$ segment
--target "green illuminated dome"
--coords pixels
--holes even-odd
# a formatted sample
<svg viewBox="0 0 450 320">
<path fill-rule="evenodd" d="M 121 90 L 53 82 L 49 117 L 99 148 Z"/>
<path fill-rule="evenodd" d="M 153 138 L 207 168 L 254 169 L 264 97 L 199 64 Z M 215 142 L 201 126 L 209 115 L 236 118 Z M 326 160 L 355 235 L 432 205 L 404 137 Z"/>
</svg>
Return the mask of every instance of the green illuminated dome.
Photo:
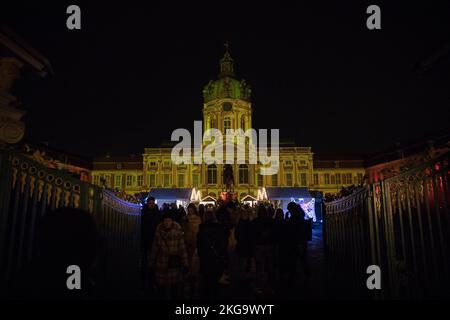
<svg viewBox="0 0 450 320">
<path fill-rule="evenodd" d="M 234 61 L 231 57 L 228 50 L 228 45 L 226 45 L 226 51 L 223 58 L 220 61 L 220 72 L 217 80 L 212 80 L 205 86 L 203 90 L 204 102 L 206 103 L 213 100 L 226 98 L 237 99 L 248 101 L 250 101 L 251 93 L 250 87 L 245 80 L 239 80 L 235 79 L 234 68 Z"/>
</svg>

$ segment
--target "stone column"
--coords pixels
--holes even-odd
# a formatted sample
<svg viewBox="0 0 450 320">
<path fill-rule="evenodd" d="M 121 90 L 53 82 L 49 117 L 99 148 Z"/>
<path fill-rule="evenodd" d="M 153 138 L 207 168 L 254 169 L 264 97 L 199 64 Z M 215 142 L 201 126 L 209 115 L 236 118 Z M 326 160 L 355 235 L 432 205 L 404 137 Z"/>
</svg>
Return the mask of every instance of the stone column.
<svg viewBox="0 0 450 320">
<path fill-rule="evenodd" d="M 18 103 L 16 98 L 9 93 L 16 79 L 20 78 L 20 71 L 23 65 L 20 61 L 15 58 L 0 58 L 0 148 L 4 148 L 9 144 L 14 144 L 18 142 L 23 138 L 25 131 L 25 124 L 20 120 L 26 112 L 17 108 L 16 107 Z"/>
</svg>

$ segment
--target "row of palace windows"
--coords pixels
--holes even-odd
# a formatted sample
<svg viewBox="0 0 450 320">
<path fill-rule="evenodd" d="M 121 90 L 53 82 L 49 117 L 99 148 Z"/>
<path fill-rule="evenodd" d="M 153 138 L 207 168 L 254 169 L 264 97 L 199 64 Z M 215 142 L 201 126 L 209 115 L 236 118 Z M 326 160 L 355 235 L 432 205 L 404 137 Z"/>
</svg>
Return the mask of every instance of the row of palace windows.
<svg viewBox="0 0 450 320">
<path fill-rule="evenodd" d="M 105 185 L 108 187 L 119 188 L 128 187 L 143 187 L 143 175 L 131 175 L 113 174 L 115 175 L 107 174 L 98 174 L 93 176 L 93 185 Z"/>
<path fill-rule="evenodd" d="M 327 185 L 336 185 L 357 184 L 361 183 L 363 178 L 363 174 L 361 173 L 357 173 L 354 177 L 352 173 L 334 173 L 336 174 L 325 173 L 321 174 L 315 173 L 313 175 L 313 184 L 316 185 L 324 184 Z"/>
<path fill-rule="evenodd" d="M 228 129 L 232 129 L 232 118 L 228 116 L 225 116 L 223 120 L 223 128 L 225 132 Z M 208 126 L 206 129 L 216 128 L 216 123 L 214 118 L 209 118 L 209 121 Z M 246 118 L 244 114 L 241 118 L 241 129 L 243 129 L 245 131 L 247 129 L 246 122 Z"/>
<path fill-rule="evenodd" d="M 148 169 L 150 170 L 154 169 L 153 170 L 158 168 L 157 162 L 155 161 L 150 161 L 148 164 Z M 172 164 L 170 160 L 165 160 L 163 163 L 163 167 L 171 167 Z M 307 166 L 307 164 L 306 160 L 300 160 L 298 165 L 301 167 Z M 284 164 L 287 168 L 288 167 L 292 166 L 292 161 L 290 160 L 288 160 L 284 162 Z"/>
<path fill-rule="evenodd" d="M 143 175 L 121 175 L 102 174 L 98 175 L 93 175 L 93 182 L 96 186 L 105 184 L 108 187 L 120 188 L 127 187 L 142 187 L 144 184 Z M 334 174 L 326 173 L 321 174 L 313 173 L 313 185 L 339 185 L 356 184 L 361 183 L 363 177 L 363 173 L 358 173 L 354 177 L 352 173 L 338 173 Z M 216 165 L 209 165 L 207 171 L 207 184 L 217 184 L 217 169 Z M 239 165 L 239 184 L 249 184 L 249 174 L 247 165 Z M 160 176 L 162 180 L 160 184 L 164 187 L 173 187 L 172 177 L 172 173 L 164 173 Z M 155 172 L 148 174 L 148 187 L 157 187 L 157 176 Z M 186 186 L 186 176 L 183 172 L 177 175 L 177 186 L 182 187 Z M 294 175 L 286 172 L 285 177 L 284 185 L 289 186 L 294 186 Z M 300 186 L 308 186 L 307 173 L 300 173 L 298 179 Z M 192 186 L 196 187 L 200 186 L 200 175 L 197 173 L 192 173 Z M 279 176 L 276 174 L 269 177 L 272 186 L 279 186 Z M 257 173 L 257 186 L 264 186 L 264 176 Z"/>
</svg>

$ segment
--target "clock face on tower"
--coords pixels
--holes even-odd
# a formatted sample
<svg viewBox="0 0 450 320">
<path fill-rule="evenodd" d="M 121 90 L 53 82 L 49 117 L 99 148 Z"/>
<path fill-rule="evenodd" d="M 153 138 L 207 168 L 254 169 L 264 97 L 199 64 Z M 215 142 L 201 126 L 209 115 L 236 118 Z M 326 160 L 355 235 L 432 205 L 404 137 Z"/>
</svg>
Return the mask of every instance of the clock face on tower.
<svg viewBox="0 0 450 320">
<path fill-rule="evenodd" d="M 225 102 L 224 104 L 223 102 L 222 108 L 223 106 L 223 111 L 231 111 L 232 109 L 232 104 L 229 102 Z"/>
</svg>

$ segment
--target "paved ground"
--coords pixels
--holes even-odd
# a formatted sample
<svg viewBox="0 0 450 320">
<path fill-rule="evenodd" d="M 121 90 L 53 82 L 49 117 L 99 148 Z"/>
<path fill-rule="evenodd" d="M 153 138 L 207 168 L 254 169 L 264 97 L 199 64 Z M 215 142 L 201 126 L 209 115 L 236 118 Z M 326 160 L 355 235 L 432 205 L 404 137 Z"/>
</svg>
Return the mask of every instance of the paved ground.
<svg viewBox="0 0 450 320">
<path fill-rule="evenodd" d="M 253 281 L 241 284 L 237 283 L 237 281 L 232 281 L 234 285 L 227 286 L 223 286 L 221 295 L 225 298 L 248 299 L 262 299 L 266 298 L 293 299 L 321 299 L 326 298 L 325 293 L 325 270 L 323 246 L 322 235 L 322 224 L 316 224 L 313 229 L 313 236 L 312 240 L 308 245 L 308 261 L 311 271 L 311 277 L 309 283 L 305 285 L 305 279 L 303 271 L 300 267 L 297 273 L 298 276 L 295 284 L 290 291 L 284 290 L 272 292 L 265 292 L 259 295 L 255 294 L 255 286 Z M 233 273 L 230 278 L 234 278 Z"/>
<path fill-rule="evenodd" d="M 312 241 L 308 243 L 308 261 L 311 272 L 311 277 L 309 283 L 305 285 L 303 270 L 299 267 L 296 282 L 290 290 L 283 289 L 272 291 L 271 289 L 259 294 L 255 293 L 255 282 L 251 279 L 242 283 L 237 280 L 237 258 L 231 253 L 230 260 L 230 276 L 231 284 L 222 286 L 219 295 L 218 299 L 235 299 L 256 300 L 268 298 L 272 298 L 286 300 L 298 300 L 323 299 L 327 298 L 326 293 L 326 277 L 322 235 L 322 224 L 316 224 L 313 228 L 313 236 Z M 116 298 L 123 299 L 152 299 L 151 295 L 146 294 L 139 290 L 133 293 L 126 290 L 127 292 L 122 291 L 111 295 Z M 254 279 L 254 268 L 250 274 Z M 277 284 L 281 283 L 278 280 Z"/>
</svg>

